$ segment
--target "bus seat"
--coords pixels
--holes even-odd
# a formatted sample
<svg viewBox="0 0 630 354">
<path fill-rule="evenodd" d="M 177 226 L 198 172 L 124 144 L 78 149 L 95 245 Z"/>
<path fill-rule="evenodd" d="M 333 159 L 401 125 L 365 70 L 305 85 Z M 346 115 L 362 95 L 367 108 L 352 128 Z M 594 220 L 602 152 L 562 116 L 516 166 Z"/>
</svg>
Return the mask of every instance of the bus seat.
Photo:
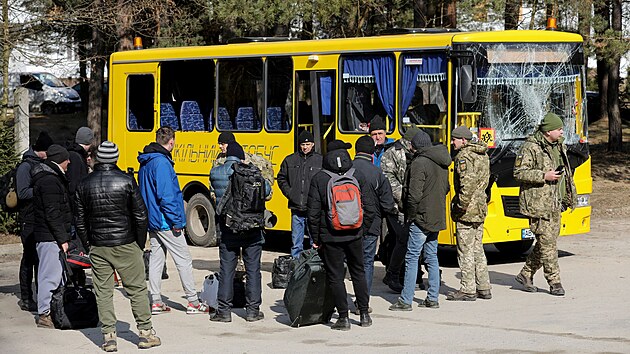
<svg viewBox="0 0 630 354">
<path fill-rule="evenodd" d="M 255 130 L 257 127 L 255 122 L 255 118 L 254 111 L 252 107 L 239 107 L 237 113 L 236 122 L 236 126 L 237 130 Z"/>
<path fill-rule="evenodd" d="M 180 126 L 179 121 L 175 113 L 175 111 L 171 103 L 160 103 L 160 126 L 168 126 L 176 130 L 180 130 Z"/>
<path fill-rule="evenodd" d="M 280 107 L 268 107 L 267 110 L 267 125 L 269 130 L 273 130 L 275 131 L 280 130 L 284 130 L 285 129 L 284 125 L 282 121 L 282 112 Z"/>
<path fill-rule="evenodd" d="M 233 130 L 233 126 L 228 112 L 226 108 L 224 107 L 219 107 L 218 110 L 218 128 L 222 130 Z"/>
<path fill-rule="evenodd" d="M 138 123 L 137 117 L 135 115 L 130 109 L 128 112 L 128 122 L 129 130 L 141 130 L 142 128 Z"/>
<path fill-rule="evenodd" d="M 196 101 L 182 101 L 181 114 L 182 131 L 204 131 L 204 120 L 203 116 L 200 112 L 199 106 Z"/>
</svg>

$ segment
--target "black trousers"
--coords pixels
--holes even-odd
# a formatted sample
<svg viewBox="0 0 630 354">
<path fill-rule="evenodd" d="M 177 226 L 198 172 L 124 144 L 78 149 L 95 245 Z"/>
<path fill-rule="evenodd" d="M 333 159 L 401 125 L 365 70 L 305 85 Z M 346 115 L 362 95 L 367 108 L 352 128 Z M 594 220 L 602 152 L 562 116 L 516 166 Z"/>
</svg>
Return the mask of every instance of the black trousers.
<svg viewBox="0 0 630 354">
<path fill-rule="evenodd" d="M 387 269 L 388 276 L 393 279 L 399 279 L 402 285 L 404 278 L 405 269 L 403 266 L 405 263 L 405 258 L 407 250 L 407 245 L 409 236 L 408 229 L 401 225 L 396 221 L 388 218 L 388 231 L 395 234 L 395 245 L 392 252 Z M 423 273 L 421 269 L 422 257 L 420 257 L 418 261 L 418 266 L 417 283 L 421 283 Z"/>
<path fill-rule="evenodd" d="M 337 310 L 340 317 L 348 317 L 348 307 L 347 294 L 344 281 L 345 272 L 344 259 L 346 260 L 351 277 L 358 307 L 360 312 L 367 312 L 369 305 L 369 295 L 365 275 L 363 262 L 363 246 L 362 239 L 361 238 L 347 242 L 339 242 L 323 243 L 323 258 L 327 280 L 331 288 Z"/>
<path fill-rule="evenodd" d="M 34 299 L 33 292 L 32 283 L 34 279 L 37 287 L 37 271 L 39 262 L 36 249 L 36 243 L 34 239 L 32 231 L 21 231 L 21 240 L 23 247 L 23 253 L 20 264 L 19 273 L 19 277 L 21 297 L 21 301 L 31 301 Z"/>
</svg>

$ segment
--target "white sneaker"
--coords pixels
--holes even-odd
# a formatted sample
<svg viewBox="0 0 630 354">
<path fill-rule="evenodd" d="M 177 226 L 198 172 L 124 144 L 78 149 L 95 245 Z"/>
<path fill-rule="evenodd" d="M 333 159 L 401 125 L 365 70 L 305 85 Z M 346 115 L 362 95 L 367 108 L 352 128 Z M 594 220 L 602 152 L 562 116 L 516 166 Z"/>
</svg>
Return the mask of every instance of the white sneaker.
<svg viewBox="0 0 630 354">
<path fill-rule="evenodd" d="M 189 302 L 187 308 L 186 313 L 189 314 L 201 314 L 208 313 L 209 311 L 209 307 L 205 304 L 200 302 L 199 305 L 196 306 Z"/>
</svg>

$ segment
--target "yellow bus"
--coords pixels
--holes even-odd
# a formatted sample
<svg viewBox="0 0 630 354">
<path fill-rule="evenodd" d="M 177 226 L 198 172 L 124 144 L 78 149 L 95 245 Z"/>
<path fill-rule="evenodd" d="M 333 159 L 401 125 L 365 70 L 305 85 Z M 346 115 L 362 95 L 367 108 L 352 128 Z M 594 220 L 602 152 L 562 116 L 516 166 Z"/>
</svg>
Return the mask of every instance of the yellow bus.
<svg viewBox="0 0 630 354">
<path fill-rule="evenodd" d="M 489 213 L 485 224 L 484 243 L 493 243 L 502 251 L 523 251 L 533 242 L 527 219 L 518 211 L 518 187 L 512 176 L 515 154 L 525 138 L 533 132 L 547 111 L 555 111 L 565 121 L 565 134 L 579 197 L 578 207 L 563 214 L 562 235 L 584 233 L 590 230 L 589 196 L 592 190 L 591 167 L 587 141 L 584 55 L 580 35 L 553 31 L 516 31 L 462 32 L 450 30 L 422 30 L 408 29 L 373 37 L 300 41 L 275 38 L 240 38 L 224 45 L 136 50 L 113 53 L 109 66 L 109 107 L 108 138 L 121 146 L 120 168 L 137 173 L 137 153 L 154 138 L 157 128 L 166 125 L 176 128 L 175 167 L 187 206 L 187 234 L 193 245 L 216 246 L 214 207 L 209 198 L 209 171 L 219 151 L 217 140 L 219 132 L 231 131 L 247 152 L 260 155 L 271 161 L 277 174 L 283 158 L 296 150 L 298 133 L 305 128 L 315 133 L 317 151 L 325 152 L 327 142 L 337 138 L 351 143 L 366 133 L 368 121 L 377 114 L 386 118 L 389 138 L 397 139 L 413 124 L 427 131 L 436 143 L 450 144 L 450 130 L 463 123 L 491 147 L 492 176 L 489 189 Z M 266 205 L 279 218 L 274 230 L 290 231 L 290 215 L 286 200 L 275 183 L 273 197 Z M 439 234 L 439 244 L 455 245 L 454 223 L 449 221 L 447 229 Z"/>
</svg>

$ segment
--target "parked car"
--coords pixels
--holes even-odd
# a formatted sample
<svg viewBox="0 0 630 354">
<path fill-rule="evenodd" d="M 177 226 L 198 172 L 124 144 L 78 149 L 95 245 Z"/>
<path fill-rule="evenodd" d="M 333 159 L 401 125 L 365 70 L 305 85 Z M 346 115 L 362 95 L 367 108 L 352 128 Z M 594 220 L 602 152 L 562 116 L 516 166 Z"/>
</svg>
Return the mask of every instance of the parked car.
<svg viewBox="0 0 630 354">
<path fill-rule="evenodd" d="M 23 72 L 19 73 L 11 73 L 9 77 L 9 95 L 10 102 L 13 102 L 13 93 L 16 88 L 21 86 L 29 90 L 29 110 L 46 114 L 69 112 L 75 112 L 81 110 L 81 99 L 78 93 L 73 89 L 65 85 L 62 81 L 52 74 L 44 72 Z"/>
</svg>

